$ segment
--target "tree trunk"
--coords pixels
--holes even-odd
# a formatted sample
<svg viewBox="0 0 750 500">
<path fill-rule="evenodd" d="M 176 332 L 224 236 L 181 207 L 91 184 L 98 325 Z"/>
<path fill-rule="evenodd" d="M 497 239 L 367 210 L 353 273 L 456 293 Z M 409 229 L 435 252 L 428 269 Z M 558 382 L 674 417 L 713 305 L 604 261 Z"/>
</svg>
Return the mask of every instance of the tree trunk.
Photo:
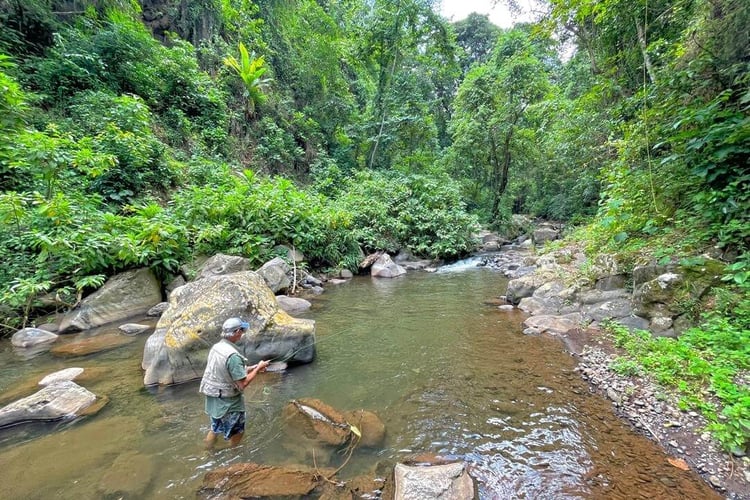
<svg viewBox="0 0 750 500">
<path fill-rule="evenodd" d="M 490 154 L 489 161 L 491 166 L 490 187 L 493 196 L 492 200 L 491 217 L 492 222 L 495 222 L 497 218 L 499 207 L 500 195 L 497 191 L 498 184 L 499 184 L 500 170 L 499 160 L 497 154 L 497 146 L 496 146 L 494 130 L 492 130 L 490 134 Z"/>
<path fill-rule="evenodd" d="M 385 92 L 389 84 L 386 83 L 381 97 L 382 101 L 382 107 L 381 120 L 379 128 L 371 154 L 369 164 L 369 168 L 372 169 L 376 157 L 376 153 L 379 146 L 380 139 L 383 132 L 387 113 L 385 101 Z M 387 81 L 388 82 L 392 81 L 395 72 L 397 60 L 397 53 L 394 55 L 389 75 Z"/>
<path fill-rule="evenodd" d="M 637 19 L 634 19 L 636 27 L 638 39 L 644 62 L 651 83 L 656 84 L 656 78 L 654 70 L 649 56 L 647 50 L 647 42 L 645 33 L 644 28 L 639 23 Z"/>
</svg>

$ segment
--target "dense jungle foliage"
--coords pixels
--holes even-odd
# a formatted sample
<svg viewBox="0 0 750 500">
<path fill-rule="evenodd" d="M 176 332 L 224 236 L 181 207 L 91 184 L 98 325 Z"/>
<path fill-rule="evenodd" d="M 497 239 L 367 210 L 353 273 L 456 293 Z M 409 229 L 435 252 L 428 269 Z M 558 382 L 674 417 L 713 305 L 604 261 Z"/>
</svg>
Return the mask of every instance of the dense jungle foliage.
<svg viewBox="0 0 750 500">
<path fill-rule="evenodd" d="M 702 333 L 728 329 L 748 338 L 750 275 L 750 41 L 750 8 L 744 0 L 550 0 L 539 22 L 501 30 L 477 13 L 453 24 L 438 15 L 433 0 L 187 0 L 0 0 L 0 260 L 0 314 L 6 333 L 44 313 L 73 305 L 117 270 L 148 265 L 166 279 L 197 255 L 218 252 L 244 255 L 260 265 L 283 243 L 304 252 L 310 267 L 355 270 L 364 250 L 405 250 L 419 256 L 449 259 L 471 252 L 479 224 L 506 231 L 515 212 L 583 225 L 577 234 L 590 252 L 616 252 L 625 263 L 680 262 L 710 250 L 727 264 L 724 290 Z M 750 435 L 750 394 L 737 394 L 726 444 L 743 445 Z M 733 360 L 739 372 L 750 370 L 748 355 Z"/>
</svg>

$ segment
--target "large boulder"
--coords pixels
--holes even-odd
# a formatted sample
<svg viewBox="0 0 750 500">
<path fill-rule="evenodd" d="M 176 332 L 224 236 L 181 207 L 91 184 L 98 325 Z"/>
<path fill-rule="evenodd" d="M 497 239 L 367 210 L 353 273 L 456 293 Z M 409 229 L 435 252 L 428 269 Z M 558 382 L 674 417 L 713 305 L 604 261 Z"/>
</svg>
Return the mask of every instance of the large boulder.
<svg viewBox="0 0 750 500">
<path fill-rule="evenodd" d="M 292 283 L 288 276 L 290 269 L 289 265 L 280 257 L 277 257 L 265 263 L 257 272 L 261 276 L 262 276 L 269 288 L 275 293 L 286 291 Z"/>
<path fill-rule="evenodd" d="M 143 315 L 153 306 L 162 301 L 161 283 L 150 269 L 142 268 L 121 273 L 112 277 L 98 290 L 84 299 L 79 307 L 66 314 L 60 325 L 60 333 L 76 330 L 85 330 L 116 321 L 121 321 L 137 315 Z"/>
<path fill-rule="evenodd" d="M 522 298 L 531 297 L 537 289 L 547 282 L 547 278 L 537 273 L 523 275 L 515 279 L 511 279 L 508 283 L 507 287 L 506 296 L 507 300 L 514 305 L 518 305 Z"/>
<path fill-rule="evenodd" d="M 465 463 L 454 463 L 450 464 L 425 466 L 409 466 L 402 464 L 396 464 L 394 471 L 395 493 L 394 500 L 422 500 L 426 499 L 441 500 L 471 500 L 476 496 L 473 481 L 467 472 Z"/>
<path fill-rule="evenodd" d="M 560 231 L 550 226 L 543 226 L 534 230 L 532 234 L 532 239 L 535 245 L 541 245 L 547 242 L 552 241 L 558 239 L 560 235 Z"/>
<path fill-rule="evenodd" d="M 14 402 L 0 409 L 0 428 L 14 425 L 25 422 L 38 421 L 51 421 L 78 416 L 95 403 L 97 399 L 96 395 L 84 388 L 71 381 L 61 381 L 45 387 L 33 395 Z"/>
<path fill-rule="evenodd" d="M 387 253 L 383 253 L 372 265 L 371 270 L 371 277 L 388 278 L 392 278 L 400 276 L 408 272 L 403 267 L 395 263 Z"/>
<path fill-rule="evenodd" d="M 617 319 L 631 316 L 633 312 L 633 308 L 631 302 L 628 298 L 618 298 L 611 300 L 589 305 L 583 306 L 582 311 L 585 318 L 600 322 L 609 319 Z"/>
<path fill-rule="evenodd" d="M 252 271 L 207 277 L 178 288 L 170 296 L 168 308 L 160 318 L 152 335 L 147 339 L 143 354 L 144 384 L 149 385 L 157 384 L 166 385 L 184 382 L 202 377 L 209 348 L 220 339 L 221 324 L 229 317 L 238 316 L 251 322 L 250 328 L 238 345 L 238 349 L 253 362 L 262 359 L 273 359 L 285 361 L 291 364 L 310 363 L 315 355 L 315 329 L 313 320 L 292 318 L 279 307 L 277 300 L 260 275 Z"/>
</svg>

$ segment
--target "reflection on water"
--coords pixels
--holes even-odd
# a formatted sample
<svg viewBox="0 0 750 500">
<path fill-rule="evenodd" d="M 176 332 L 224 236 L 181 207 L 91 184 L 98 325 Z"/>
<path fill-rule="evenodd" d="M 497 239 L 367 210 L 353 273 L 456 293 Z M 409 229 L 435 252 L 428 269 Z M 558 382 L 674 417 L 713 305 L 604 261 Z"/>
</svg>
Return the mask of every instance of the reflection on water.
<svg viewBox="0 0 750 500">
<path fill-rule="evenodd" d="M 521 332 L 522 314 L 501 312 L 482 302 L 504 292 L 504 279 L 493 271 L 468 265 L 433 274 L 415 273 L 393 280 L 356 279 L 327 291 L 306 315 L 317 323 L 318 355 L 314 363 L 284 372 L 260 375 L 246 391 L 249 424 L 243 446 L 207 454 L 200 447 L 208 426 L 196 382 L 152 390 L 142 388 L 140 362 L 145 335 L 133 344 L 98 355 L 71 360 L 56 359 L 48 353 L 25 361 L 15 354 L 6 340 L 0 346 L 0 393 L 69 366 L 104 367 L 99 377 L 82 385 L 111 399 L 100 414 L 74 422 L 27 425 L 0 431 L 0 498 L 100 498 L 114 489 L 112 468 L 128 463 L 135 470 L 117 475 L 132 491 L 145 498 L 193 498 L 205 472 L 215 467 L 243 461 L 312 465 L 313 451 L 287 437 L 280 416 L 283 405 L 293 398 L 316 397 L 341 410 L 368 409 L 377 412 L 386 424 L 387 436 L 383 449 L 357 451 L 340 475 L 345 478 L 372 471 L 380 463 L 391 464 L 417 453 L 431 453 L 467 461 L 479 485 L 481 498 L 712 498 L 713 492 L 696 476 L 671 467 L 660 450 L 616 419 L 609 403 L 593 395 L 573 371 L 575 363 L 555 339 L 525 336 Z M 339 453 L 314 450 L 318 466 L 338 466 L 344 459 Z"/>
</svg>

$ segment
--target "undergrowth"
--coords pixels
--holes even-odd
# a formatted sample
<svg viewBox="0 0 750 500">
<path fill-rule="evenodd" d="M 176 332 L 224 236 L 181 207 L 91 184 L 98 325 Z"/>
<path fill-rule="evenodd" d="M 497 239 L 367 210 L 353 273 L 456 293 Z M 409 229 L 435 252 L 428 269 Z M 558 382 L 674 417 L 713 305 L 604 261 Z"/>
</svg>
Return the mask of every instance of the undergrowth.
<svg viewBox="0 0 750 500">
<path fill-rule="evenodd" d="M 734 314 L 731 319 L 718 310 L 708 313 L 699 327 L 689 329 L 678 338 L 655 338 L 645 331 L 630 332 L 624 327 L 611 323 L 606 327 L 614 336 L 616 345 L 627 352 L 613 363 L 612 368 L 619 373 L 630 376 L 648 373 L 660 384 L 677 391 L 680 409 L 700 411 L 709 422 L 708 428 L 727 451 L 746 453 L 750 443 L 750 300 L 746 296 L 733 304 Z"/>
</svg>

